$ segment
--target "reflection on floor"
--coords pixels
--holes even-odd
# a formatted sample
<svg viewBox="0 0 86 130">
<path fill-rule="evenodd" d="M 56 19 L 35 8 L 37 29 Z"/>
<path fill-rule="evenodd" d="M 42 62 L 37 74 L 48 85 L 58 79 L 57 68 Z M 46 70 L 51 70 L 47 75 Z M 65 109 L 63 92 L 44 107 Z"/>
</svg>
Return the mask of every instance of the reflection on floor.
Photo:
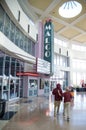
<svg viewBox="0 0 86 130">
<path fill-rule="evenodd" d="M 9 120 L 17 113 L 14 111 L 7 111 L 2 118 L 0 118 L 2 120 Z"/>
<path fill-rule="evenodd" d="M 54 105 L 53 104 L 53 98 L 50 94 L 49 98 L 45 97 L 37 97 L 30 99 L 23 99 L 21 100 L 17 103 L 8 105 L 8 111 L 16 112 L 12 118 L 8 120 L 0 120 L 0 130 L 77 130 L 85 130 L 86 128 L 86 93 L 82 92 L 81 93 L 79 92 L 77 93 L 75 92 L 74 104 L 71 104 L 71 118 L 69 122 L 65 121 L 63 117 L 63 102 L 61 105 L 60 110 L 60 114 L 55 118 L 53 115 L 53 109 Z"/>
</svg>

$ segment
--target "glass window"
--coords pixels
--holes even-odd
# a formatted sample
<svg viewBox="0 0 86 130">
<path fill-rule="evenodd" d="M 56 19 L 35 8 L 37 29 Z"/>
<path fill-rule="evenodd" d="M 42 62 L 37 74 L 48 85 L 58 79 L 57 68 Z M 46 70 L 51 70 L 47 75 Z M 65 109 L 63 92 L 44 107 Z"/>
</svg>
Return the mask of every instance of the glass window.
<svg viewBox="0 0 86 130">
<path fill-rule="evenodd" d="M 16 72 L 20 72 L 20 64 L 18 60 L 16 63 Z"/>
<path fill-rule="evenodd" d="M 69 67 L 69 58 L 64 56 L 62 56 L 62 63 L 63 61 L 62 66 L 67 67 Z"/>
<path fill-rule="evenodd" d="M 24 36 L 22 32 L 20 32 L 20 42 L 19 46 L 22 50 L 23 48 L 24 40 Z"/>
<path fill-rule="evenodd" d="M 85 60 L 73 59 L 72 64 L 73 64 L 73 68 L 78 69 L 82 70 L 81 69 L 81 67 L 84 71 L 86 68 L 85 64 L 86 66 L 86 61 Z"/>
<path fill-rule="evenodd" d="M 1 92 L 3 80 L 0 76 L 0 100 L 1 98 Z"/>
<path fill-rule="evenodd" d="M 59 67 L 60 63 L 60 57 L 61 56 L 57 55 L 57 64 Z"/>
<path fill-rule="evenodd" d="M 56 65 L 57 64 L 56 59 L 57 61 L 57 55 L 55 53 L 54 58 L 54 64 Z"/>
<path fill-rule="evenodd" d="M 73 59 L 72 63 L 73 67 L 73 84 L 76 85 L 81 86 L 80 82 L 81 84 L 81 81 L 85 81 L 86 83 L 86 74 L 85 73 L 86 69 L 86 65 L 84 64 L 86 64 L 86 60 Z"/>
<path fill-rule="evenodd" d="M 15 59 L 13 57 L 11 60 L 11 67 L 10 74 L 13 76 L 17 75 L 15 73 Z"/>
<path fill-rule="evenodd" d="M 13 23 L 9 17 L 5 12 L 1 6 L 0 7 L 0 31 L 1 31 L 14 43 L 19 47 L 28 53 L 34 56 L 35 56 L 35 42 L 28 38 L 23 34 L 24 33 L 19 30 L 21 29 L 18 29 L 14 23 Z"/>
<path fill-rule="evenodd" d="M 15 43 L 18 47 L 19 46 L 20 34 L 20 32 L 18 28 L 16 28 L 15 33 Z"/>
<path fill-rule="evenodd" d="M 15 97 L 14 90 L 15 92 L 15 88 L 14 81 L 12 78 L 10 81 L 10 97 L 11 99 Z"/>
<path fill-rule="evenodd" d="M 15 34 L 15 25 L 11 20 L 11 24 L 10 35 L 10 39 L 13 43 L 14 42 Z"/>
<path fill-rule="evenodd" d="M 6 13 L 5 19 L 4 32 L 4 33 L 9 39 L 10 29 L 10 19 Z"/>
<path fill-rule="evenodd" d="M 0 31 L 4 32 L 3 31 L 4 23 L 4 11 L 2 7 L 0 5 Z"/>
<path fill-rule="evenodd" d="M 35 55 L 35 46 L 34 42 L 31 42 L 32 44 L 31 43 L 32 47 L 32 53 L 31 53 L 34 57 Z"/>
<path fill-rule="evenodd" d="M 62 63 L 64 67 L 67 67 L 67 58 L 66 57 L 62 57 L 63 61 L 63 63 Z"/>
<path fill-rule="evenodd" d="M 24 72 L 24 63 L 22 62 L 20 62 L 20 72 Z"/>
<path fill-rule="evenodd" d="M 58 42 L 57 38 L 54 38 L 54 42 L 57 43 L 58 43 Z"/>
<path fill-rule="evenodd" d="M 10 61 L 10 57 L 8 56 L 5 57 L 6 61 Z"/>
<path fill-rule="evenodd" d="M 9 74 L 10 62 L 9 61 L 5 61 L 5 75 L 8 76 L 9 76 L 10 72 Z"/>
<path fill-rule="evenodd" d="M 32 54 L 31 53 L 31 42 L 29 38 L 28 40 L 28 53 Z"/>
<path fill-rule="evenodd" d="M 60 58 L 60 66 L 63 66 L 63 60 L 61 55 Z"/>
<path fill-rule="evenodd" d="M 63 41 L 62 44 L 63 42 L 63 47 L 67 47 L 68 45 L 68 43 Z"/>
<path fill-rule="evenodd" d="M 77 83 L 76 81 L 77 85 L 80 85 L 81 77 L 81 75 L 78 71 L 77 74 Z"/>
<path fill-rule="evenodd" d="M 37 88 L 38 86 L 38 80 L 32 79 L 30 79 L 29 82 L 29 88 Z"/>
<path fill-rule="evenodd" d="M 82 51 L 86 51 L 86 47 L 85 46 L 75 45 L 77 44 L 72 44 L 72 48 L 73 50 Z"/>
<path fill-rule="evenodd" d="M 24 45 L 24 49 L 27 53 L 28 51 L 28 39 L 29 38 L 25 37 Z"/>
<path fill-rule="evenodd" d="M 76 67 L 76 63 L 74 62 L 72 62 L 73 69 L 74 68 Z"/>
<path fill-rule="evenodd" d="M 4 58 L 2 57 L 0 57 L 0 75 L 3 75 L 3 64 Z"/>
<path fill-rule="evenodd" d="M 71 58 L 67 57 L 67 67 L 70 67 L 70 59 Z"/>
</svg>

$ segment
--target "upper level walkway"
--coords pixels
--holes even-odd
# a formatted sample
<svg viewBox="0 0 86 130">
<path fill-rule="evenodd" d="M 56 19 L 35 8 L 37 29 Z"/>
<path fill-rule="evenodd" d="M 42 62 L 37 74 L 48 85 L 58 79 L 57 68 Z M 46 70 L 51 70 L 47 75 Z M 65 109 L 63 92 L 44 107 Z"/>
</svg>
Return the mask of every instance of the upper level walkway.
<svg viewBox="0 0 86 130">
<path fill-rule="evenodd" d="M 9 111 L 10 112 L 6 112 L 5 117 L 2 119 L 0 119 L 0 130 L 86 130 L 86 93 L 82 92 L 75 92 L 74 103 L 75 104 L 71 104 L 71 117 L 69 122 L 65 121 L 63 117 L 63 103 L 61 103 L 60 112 L 60 114 L 55 118 L 53 115 L 54 108 L 52 96 L 50 94 L 49 98 L 45 97 L 37 97 L 30 99 L 23 99 L 16 103 L 8 104 L 7 107 L 7 111 Z M 13 115 L 15 116 L 12 116 Z"/>
</svg>

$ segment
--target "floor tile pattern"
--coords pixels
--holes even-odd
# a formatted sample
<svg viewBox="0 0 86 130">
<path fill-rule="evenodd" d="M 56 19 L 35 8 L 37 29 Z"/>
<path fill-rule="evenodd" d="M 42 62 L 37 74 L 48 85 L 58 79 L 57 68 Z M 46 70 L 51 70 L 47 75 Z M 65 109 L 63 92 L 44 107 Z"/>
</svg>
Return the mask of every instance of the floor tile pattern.
<svg viewBox="0 0 86 130">
<path fill-rule="evenodd" d="M 21 99 L 21 100 L 12 104 L 13 103 L 9 104 L 8 102 L 7 111 L 12 111 L 16 112 L 12 118 L 8 120 L 0 120 L 0 130 L 86 130 L 86 93 L 82 92 L 75 92 L 74 99 L 74 103 L 71 104 L 71 116 L 70 121 L 65 120 L 63 116 L 63 101 L 61 104 L 59 116 L 58 114 L 57 117 L 54 117 L 53 114 L 54 110 L 53 97 L 50 93 L 49 98 L 47 97 L 43 97 L 43 96 L 25 99 Z"/>
</svg>

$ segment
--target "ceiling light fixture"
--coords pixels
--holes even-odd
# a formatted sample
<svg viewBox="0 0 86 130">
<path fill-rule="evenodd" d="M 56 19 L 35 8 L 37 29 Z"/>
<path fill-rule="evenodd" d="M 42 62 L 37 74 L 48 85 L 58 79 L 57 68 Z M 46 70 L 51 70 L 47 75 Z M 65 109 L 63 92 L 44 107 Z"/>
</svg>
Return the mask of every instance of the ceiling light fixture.
<svg viewBox="0 0 86 130">
<path fill-rule="evenodd" d="M 59 8 L 59 12 L 60 16 L 64 17 L 65 18 L 72 18 L 78 15 L 78 13 L 79 15 L 82 9 L 82 5 L 78 2 L 73 0 L 70 0 L 66 2 Z"/>
</svg>

